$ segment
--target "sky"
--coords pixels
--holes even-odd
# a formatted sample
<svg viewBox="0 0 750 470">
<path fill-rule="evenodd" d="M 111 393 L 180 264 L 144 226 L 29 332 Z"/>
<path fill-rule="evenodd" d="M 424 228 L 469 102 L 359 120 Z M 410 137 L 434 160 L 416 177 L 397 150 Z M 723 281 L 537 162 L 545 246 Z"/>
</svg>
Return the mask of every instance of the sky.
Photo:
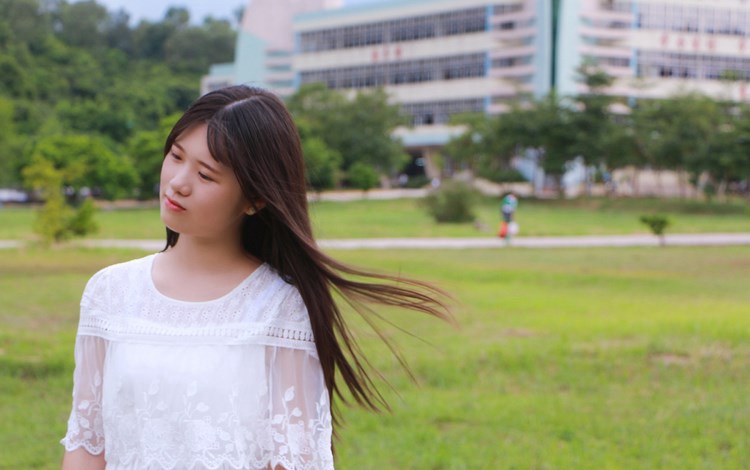
<svg viewBox="0 0 750 470">
<path fill-rule="evenodd" d="M 142 19 L 157 21 L 163 18 L 165 13 L 170 6 L 184 6 L 188 8 L 193 23 L 200 23 L 204 17 L 210 15 L 216 18 L 234 20 L 234 11 L 247 4 L 247 0 L 119 0 L 97 0 L 97 2 L 112 11 L 123 9 L 129 13 L 132 24 L 136 24 Z M 343 0 L 346 5 L 377 2 L 383 0 Z"/>
</svg>

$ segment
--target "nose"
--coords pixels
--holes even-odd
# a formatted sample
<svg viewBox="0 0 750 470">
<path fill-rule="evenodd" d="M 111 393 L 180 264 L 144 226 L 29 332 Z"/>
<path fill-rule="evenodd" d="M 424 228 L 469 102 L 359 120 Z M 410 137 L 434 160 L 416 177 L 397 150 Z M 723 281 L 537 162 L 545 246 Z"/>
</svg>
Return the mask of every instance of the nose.
<svg viewBox="0 0 750 470">
<path fill-rule="evenodd" d="M 188 196 L 191 192 L 191 188 L 189 176 L 186 166 L 183 166 L 176 169 L 169 181 L 169 185 L 173 192 L 182 196 Z"/>
</svg>

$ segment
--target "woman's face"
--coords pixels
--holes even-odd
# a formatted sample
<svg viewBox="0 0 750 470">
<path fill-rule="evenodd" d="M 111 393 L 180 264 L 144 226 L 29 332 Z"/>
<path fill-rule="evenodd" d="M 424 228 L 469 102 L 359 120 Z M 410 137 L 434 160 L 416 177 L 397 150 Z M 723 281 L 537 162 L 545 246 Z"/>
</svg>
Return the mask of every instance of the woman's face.
<svg viewBox="0 0 750 470">
<path fill-rule="evenodd" d="M 178 137 L 166 156 L 162 165 L 160 185 L 160 211 L 162 220 L 167 227 L 183 236 L 195 237 L 208 240 L 223 241 L 237 239 L 240 235 L 241 223 L 246 211 L 252 207 L 243 194 L 236 177 L 230 168 L 214 160 L 208 148 L 207 139 L 207 125 L 201 124 L 189 128 Z"/>
</svg>

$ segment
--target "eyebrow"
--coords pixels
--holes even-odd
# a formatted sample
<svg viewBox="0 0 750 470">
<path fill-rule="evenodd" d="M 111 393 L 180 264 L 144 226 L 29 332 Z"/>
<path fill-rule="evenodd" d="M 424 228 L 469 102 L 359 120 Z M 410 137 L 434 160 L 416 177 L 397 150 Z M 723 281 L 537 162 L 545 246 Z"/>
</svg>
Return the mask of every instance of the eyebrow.
<svg viewBox="0 0 750 470">
<path fill-rule="evenodd" d="M 210 171 L 214 173 L 219 173 L 219 171 L 218 170 L 207 163 L 201 160 L 198 160 L 198 164 L 204 167 Z M 176 141 L 172 144 L 184 153 L 185 149 Z"/>
</svg>

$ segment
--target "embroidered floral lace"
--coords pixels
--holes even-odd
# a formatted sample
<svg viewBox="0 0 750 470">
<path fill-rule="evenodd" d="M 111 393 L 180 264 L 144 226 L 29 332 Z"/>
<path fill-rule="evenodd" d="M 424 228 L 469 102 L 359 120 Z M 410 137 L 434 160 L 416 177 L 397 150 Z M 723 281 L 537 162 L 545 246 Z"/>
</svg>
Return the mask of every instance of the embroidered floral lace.
<svg viewBox="0 0 750 470">
<path fill-rule="evenodd" d="M 91 278 L 84 292 L 75 353 L 73 404 L 66 436 L 61 442 L 69 451 L 82 447 L 92 454 L 105 453 L 108 470 L 242 470 L 282 467 L 288 470 L 333 470 L 330 405 L 306 310 L 297 289 L 283 281 L 270 266 L 263 264 L 229 294 L 209 302 L 181 302 L 158 293 L 150 277 L 154 254 L 145 258 L 106 268 Z"/>
</svg>

